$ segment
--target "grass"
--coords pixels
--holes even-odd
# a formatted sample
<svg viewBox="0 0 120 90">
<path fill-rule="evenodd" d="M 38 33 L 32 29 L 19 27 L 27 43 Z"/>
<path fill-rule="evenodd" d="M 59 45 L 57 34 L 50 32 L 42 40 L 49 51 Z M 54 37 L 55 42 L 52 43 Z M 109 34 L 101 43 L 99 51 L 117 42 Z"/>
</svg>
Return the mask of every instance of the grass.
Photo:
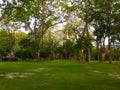
<svg viewBox="0 0 120 90">
<path fill-rule="evenodd" d="M 2 76 L 0 76 L 0 90 L 120 90 L 120 65 L 119 63 L 113 64 L 103 63 L 93 62 L 89 64 L 90 63 L 80 63 L 77 61 L 59 60 L 53 60 L 55 61 L 37 62 L 0 62 L 0 73 Z M 31 73 L 31 75 L 29 75 L 26 77 L 20 77 L 8 78 L 4 76 L 4 75 L 10 74 L 8 73 L 21 73 L 19 74 L 26 73 Z"/>
</svg>

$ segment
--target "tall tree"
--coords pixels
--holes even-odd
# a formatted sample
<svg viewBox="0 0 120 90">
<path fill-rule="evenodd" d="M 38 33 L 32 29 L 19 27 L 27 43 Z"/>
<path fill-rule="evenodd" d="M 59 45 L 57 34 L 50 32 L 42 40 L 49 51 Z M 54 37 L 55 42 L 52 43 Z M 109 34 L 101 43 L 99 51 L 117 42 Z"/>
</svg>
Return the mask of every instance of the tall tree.
<svg viewBox="0 0 120 90">
<path fill-rule="evenodd" d="M 59 23 L 61 23 L 59 16 L 60 16 L 57 12 L 56 14 L 57 10 L 56 5 L 57 5 L 57 1 L 53 0 L 30 0 L 29 2 L 24 4 L 24 7 L 20 9 L 14 10 L 11 16 L 15 18 L 12 18 L 12 20 L 17 21 L 24 23 L 24 25 L 23 25 L 25 29 L 29 31 L 30 34 L 31 32 L 31 40 L 38 44 L 38 46 L 37 44 L 38 48 L 36 52 L 36 58 L 39 59 L 40 57 L 40 47 L 42 44 L 42 40 L 44 35 L 49 28 Z"/>
<path fill-rule="evenodd" d="M 116 34 L 117 36 L 117 32 L 115 35 L 115 33 L 118 29 L 119 26 L 118 26 L 117 22 L 119 22 L 119 19 L 115 19 L 117 18 L 115 17 L 120 15 L 119 11 L 118 6 L 120 3 L 118 0 L 105 0 L 107 1 L 102 0 L 100 1 L 94 0 L 94 8 L 92 8 L 94 14 L 93 15 L 95 27 L 95 29 L 94 33 L 97 37 L 97 44 L 99 44 L 98 47 L 100 46 L 101 48 L 101 60 L 103 61 L 105 58 L 105 39 L 108 38 L 108 45 L 109 59 L 109 63 L 113 62 L 112 61 L 111 47 L 112 39 Z M 119 34 L 119 31 L 118 32 Z"/>
</svg>

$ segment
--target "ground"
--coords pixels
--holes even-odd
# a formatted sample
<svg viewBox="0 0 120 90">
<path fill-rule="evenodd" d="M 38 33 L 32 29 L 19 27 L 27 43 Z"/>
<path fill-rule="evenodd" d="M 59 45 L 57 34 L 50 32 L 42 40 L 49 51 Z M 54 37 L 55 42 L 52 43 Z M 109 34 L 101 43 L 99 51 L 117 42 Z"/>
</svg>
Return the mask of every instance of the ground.
<svg viewBox="0 0 120 90">
<path fill-rule="evenodd" d="M 88 63 L 82 62 L 84 63 L 79 63 L 78 61 L 72 60 L 53 60 L 55 61 L 36 62 L 0 62 L 0 90 L 120 90 L 120 63 L 112 63 L 114 64 L 102 63 L 94 62 Z"/>
</svg>

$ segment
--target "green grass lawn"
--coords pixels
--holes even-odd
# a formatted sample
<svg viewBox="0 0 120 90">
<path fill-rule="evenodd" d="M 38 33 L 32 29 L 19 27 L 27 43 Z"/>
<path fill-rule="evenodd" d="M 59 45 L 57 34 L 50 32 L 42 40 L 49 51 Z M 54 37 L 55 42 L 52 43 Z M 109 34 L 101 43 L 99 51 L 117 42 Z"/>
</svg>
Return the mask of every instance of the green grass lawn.
<svg viewBox="0 0 120 90">
<path fill-rule="evenodd" d="M 0 62 L 0 90 L 120 90 L 120 64 L 116 63 L 112 64 L 104 63 L 93 62 L 89 64 L 90 63 L 80 63 L 77 61 L 59 60 L 53 60 L 55 61 L 36 62 Z"/>
</svg>

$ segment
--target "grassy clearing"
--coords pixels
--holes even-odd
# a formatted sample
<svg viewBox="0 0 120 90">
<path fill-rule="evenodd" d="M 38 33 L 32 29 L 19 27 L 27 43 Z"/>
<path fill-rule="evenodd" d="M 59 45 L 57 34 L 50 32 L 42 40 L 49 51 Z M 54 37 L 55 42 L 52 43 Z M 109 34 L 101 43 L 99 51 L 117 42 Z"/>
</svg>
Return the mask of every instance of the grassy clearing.
<svg viewBox="0 0 120 90">
<path fill-rule="evenodd" d="M 104 63 L 92 62 L 91 64 L 85 63 L 80 63 L 77 61 L 72 61 L 58 60 L 54 60 L 56 61 L 37 62 L 0 62 L 0 90 L 120 90 L 120 64 L 115 63 L 113 64 Z M 11 75 L 12 78 L 6 77 L 10 75 Z"/>
</svg>

